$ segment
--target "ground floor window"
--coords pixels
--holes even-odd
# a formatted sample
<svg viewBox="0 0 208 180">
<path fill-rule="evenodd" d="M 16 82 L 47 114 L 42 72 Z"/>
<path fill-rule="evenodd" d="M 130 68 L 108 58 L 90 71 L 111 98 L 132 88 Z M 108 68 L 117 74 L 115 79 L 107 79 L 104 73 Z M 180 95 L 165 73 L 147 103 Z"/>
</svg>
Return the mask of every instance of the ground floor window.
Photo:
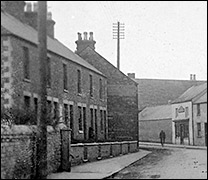
<svg viewBox="0 0 208 180">
<path fill-rule="evenodd" d="M 200 137 L 201 137 L 201 123 L 197 123 L 197 136 Z"/>
<path fill-rule="evenodd" d="M 79 127 L 79 131 L 83 131 L 83 127 L 82 116 L 82 109 L 79 105 L 78 108 L 78 117 Z"/>
</svg>

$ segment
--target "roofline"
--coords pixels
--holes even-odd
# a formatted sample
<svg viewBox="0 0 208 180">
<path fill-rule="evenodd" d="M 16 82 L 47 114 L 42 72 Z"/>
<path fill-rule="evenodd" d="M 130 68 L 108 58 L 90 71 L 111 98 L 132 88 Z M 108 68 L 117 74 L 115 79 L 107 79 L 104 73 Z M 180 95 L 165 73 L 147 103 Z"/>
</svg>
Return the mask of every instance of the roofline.
<svg viewBox="0 0 208 180">
<path fill-rule="evenodd" d="M 197 98 L 198 97 L 198 98 L 202 95 L 207 91 L 207 89 L 204 90 L 195 96 L 190 99 L 184 101 L 177 101 L 177 102 L 173 102 L 172 104 L 183 103 L 183 102 L 189 102 L 190 100 L 192 102 L 196 101 L 198 99 L 194 100 L 194 98 Z M 191 88 L 194 86 L 190 87 Z M 199 97 L 198 96 L 199 96 Z"/>
<path fill-rule="evenodd" d="M 134 83 L 137 87 L 139 84 L 126 75 L 120 70 L 118 69 L 105 58 L 96 51 L 93 49 L 88 45 L 87 44 L 86 48 L 82 49 L 78 54 L 81 54 L 85 49 L 89 47 L 91 50 L 92 50 L 102 58 L 115 68 L 119 71 L 129 79 L 133 82 L 134 82 Z"/>
<path fill-rule="evenodd" d="M 207 89 L 204 90 L 193 98 L 193 102 L 197 100 L 207 92 Z"/>
<path fill-rule="evenodd" d="M 74 61 L 72 61 L 72 60 L 60 55 L 61 54 L 58 54 L 50 50 L 49 51 L 47 47 L 47 52 L 49 52 L 61 57 L 73 63 L 83 67 L 86 69 L 87 69 L 97 74 L 102 76 L 107 79 L 107 77 L 103 74 L 101 74 L 89 68 L 88 68 L 85 66 Z M 18 36 L 12 33 L 8 33 L 6 34 L 1 34 L 1 36 L 12 36 L 19 39 L 23 40 L 37 47 L 39 46 L 37 44 L 30 41 L 24 38 Z M 62 42 L 61 44 L 63 45 Z"/>
<path fill-rule="evenodd" d="M 207 80 L 193 80 L 195 81 L 191 80 L 193 81 L 189 80 L 185 80 L 175 79 L 161 79 L 147 78 L 135 78 L 135 80 L 154 80 L 167 81 L 182 81 L 195 82 L 207 82 Z"/>
</svg>

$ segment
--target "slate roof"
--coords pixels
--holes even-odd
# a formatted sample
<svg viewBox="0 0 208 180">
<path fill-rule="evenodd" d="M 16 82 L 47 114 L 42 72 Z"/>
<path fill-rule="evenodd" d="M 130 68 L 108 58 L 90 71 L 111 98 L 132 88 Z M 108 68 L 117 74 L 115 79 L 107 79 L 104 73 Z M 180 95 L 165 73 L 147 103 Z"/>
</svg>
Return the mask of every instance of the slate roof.
<svg viewBox="0 0 208 180">
<path fill-rule="evenodd" d="M 155 120 L 170 119 L 172 118 L 171 109 L 171 104 L 166 105 L 157 106 L 147 107 L 145 108 L 140 112 L 139 121 L 148 120 Z"/>
<path fill-rule="evenodd" d="M 7 13 L 1 11 L 1 26 L 5 28 L 7 30 L 12 34 L 17 36 L 23 39 L 33 43 L 37 45 L 38 43 L 38 31 L 28 25 L 23 23 L 14 17 L 10 15 Z M 89 69 L 95 72 L 104 76 L 103 74 L 94 67 L 88 63 L 72 51 L 69 49 L 56 39 L 50 38 L 48 35 L 47 40 L 47 45 L 48 50 L 61 56 L 76 63 Z"/>
<path fill-rule="evenodd" d="M 201 81 L 195 80 L 197 81 L 185 80 L 177 80 L 159 79 L 133 79 L 138 83 L 139 95 L 139 99 L 138 101 L 140 110 L 148 106 L 154 106 L 168 104 L 169 99 L 170 100 L 172 101 L 179 97 L 182 94 L 188 89 L 195 84 L 197 85 L 207 82 L 205 81 Z"/>
<path fill-rule="evenodd" d="M 193 86 L 186 91 L 180 96 L 175 100 L 171 103 L 177 103 L 191 101 L 198 96 L 202 95 L 205 91 L 206 93 L 207 87 L 207 83 L 202 84 L 197 86 Z"/>
<path fill-rule="evenodd" d="M 111 84 L 127 84 L 132 83 L 137 86 L 139 84 L 132 79 L 126 75 L 120 70 L 112 64 L 105 58 L 101 55 L 95 50 L 93 49 L 89 46 L 88 46 L 85 48 L 80 52 L 79 51 L 79 56 L 86 60 L 87 61 L 88 59 L 93 60 L 94 60 L 99 63 L 95 64 L 97 63 L 91 64 L 93 65 L 100 71 L 108 78 L 108 83 Z M 89 60 L 88 62 L 90 63 Z M 105 68 L 102 67 L 104 66 Z"/>
</svg>

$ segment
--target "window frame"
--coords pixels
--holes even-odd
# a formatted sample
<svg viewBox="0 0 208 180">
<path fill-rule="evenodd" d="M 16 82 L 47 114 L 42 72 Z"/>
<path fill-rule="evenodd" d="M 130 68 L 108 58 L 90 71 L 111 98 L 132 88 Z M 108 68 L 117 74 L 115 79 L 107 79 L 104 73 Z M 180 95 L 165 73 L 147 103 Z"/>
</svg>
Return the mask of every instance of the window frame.
<svg viewBox="0 0 208 180">
<path fill-rule="evenodd" d="M 30 80 L 30 55 L 29 48 L 25 46 L 23 46 L 23 66 L 24 72 L 23 70 L 24 74 L 24 79 L 29 80 Z"/>
<path fill-rule="evenodd" d="M 67 68 L 67 64 L 65 63 L 63 63 L 63 89 L 66 91 L 68 91 L 68 79 Z"/>
<path fill-rule="evenodd" d="M 81 78 L 81 70 L 78 69 L 77 72 L 77 91 L 79 95 L 83 93 L 82 92 L 81 85 L 82 87 Z"/>
</svg>

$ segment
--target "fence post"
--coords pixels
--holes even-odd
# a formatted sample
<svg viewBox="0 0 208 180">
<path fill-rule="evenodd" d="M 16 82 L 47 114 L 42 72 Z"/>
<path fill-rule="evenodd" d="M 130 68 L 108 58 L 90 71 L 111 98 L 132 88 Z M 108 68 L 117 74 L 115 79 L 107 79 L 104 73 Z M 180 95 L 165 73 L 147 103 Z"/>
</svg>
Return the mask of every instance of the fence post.
<svg viewBox="0 0 208 180">
<path fill-rule="evenodd" d="M 70 154 L 71 138 L 71 130 L 69 129 L 62 129 L 60 130 L 61 136 L 61 169 L 62 171 L 71 172 L 71 161 Z"/>
</svg>

